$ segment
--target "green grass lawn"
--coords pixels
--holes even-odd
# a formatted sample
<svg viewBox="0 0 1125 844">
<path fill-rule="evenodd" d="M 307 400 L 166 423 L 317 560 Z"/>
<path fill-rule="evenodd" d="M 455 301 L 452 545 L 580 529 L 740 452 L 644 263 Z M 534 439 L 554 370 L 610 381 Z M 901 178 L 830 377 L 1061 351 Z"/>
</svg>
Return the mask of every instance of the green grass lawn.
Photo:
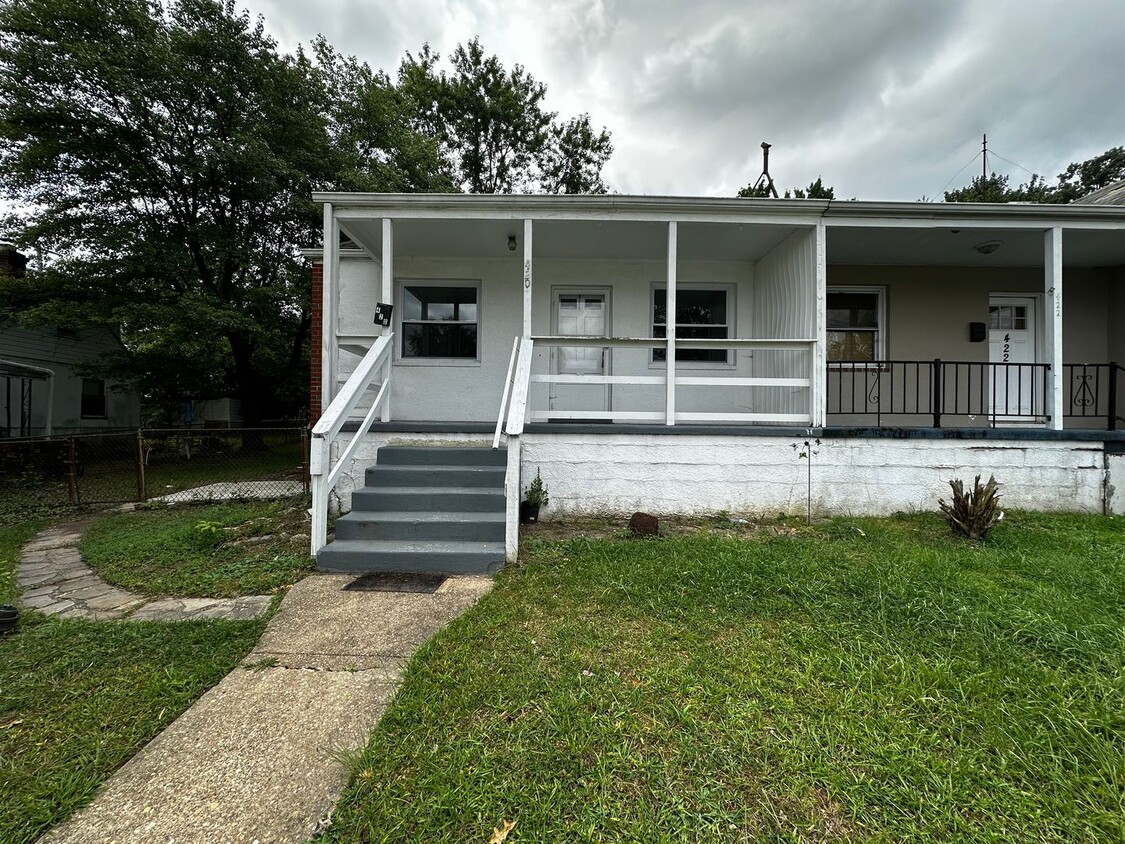
<svg viewBox="0 0 1125 844">
<path fill-rule="evenodd" d="M 493 828 L 514 820 L 508 841 L 1104 842 L 1125 840 L 1125 519 L 1012 513 L 983 545 L 955 539 L 937 516 L 835 520 L 823 526 L 706 530 L 643 542 L 618 537 L 526 540 L 521 565 L 502 574 L 493 593 L 419 651 L 395 700 L 361 758 L 324 841 L 487 841 Z"/>
<path fill-rule="evenodd" d="M 146 595 L 168 595 L 198 597 L 220 597 L 268 593 L 295 582 L 311 570 L 312 562 L 309 552 L 307 501 L 269 501 L 174 507 L 159 505 L 129 513 L 115 513 L 101 518 L 90 527 L 82 540 L 81 551 L 87 563 L 109 583 Z"/>
<path fill-rule="evenodd" d="M 265 624 L 263 620 L 240 622 L 202 621 L 174 623 L 134 622 L 117 624 L 50 619 L 31 613 L 18 634 L 0 640 L 0 841 L 10 844 L 29 842 L 89 800 L 103 780 L 237 665 L 257 640 Z"/>
<path fill-rule="evenodd" d="M 0 638 L 0 843 L 17 844 L 34 841 L 45 829 L 67 817 L 76 808 L 89 800 L 101 782 L 237 664 L 260 637 L 266 620 L 243 622 L 200 621 L 171 624 L 134 622 L 118 624 L 52 619 L 25 611 L 18 632 Z M 15 522 L 9 517 L 0 522 L 0 602 L 11 602 L 16 596 L 14 573 L 19 549 L 45 522 L 45 515 L 37 513 L 38 521 Z"/>
</svg>

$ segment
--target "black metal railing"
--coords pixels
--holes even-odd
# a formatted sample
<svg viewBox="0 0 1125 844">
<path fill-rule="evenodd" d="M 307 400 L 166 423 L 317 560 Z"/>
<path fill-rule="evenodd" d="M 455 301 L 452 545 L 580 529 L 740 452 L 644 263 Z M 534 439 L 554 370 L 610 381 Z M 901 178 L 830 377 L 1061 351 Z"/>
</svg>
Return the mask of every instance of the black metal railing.
<svg viewBox="0 0 1125 844">
<path fill-rule="evenodd" d="M 829 415 L 862 417 L 865 423 L 874 418 L 875 426 L 881 426 L 888 417 L 898 424 L 939 427 L 952 420 L 959 425 L 994 425 L 1000 422 L 1039 422 L 1048 419 L 1046 411 L 1050 365 L 1041 363 L 995 363 L 979 361 L 947 361 L 923 360 L 866 362 L 856 361 L 832 362 L 829 367 L 827 381 L 827 411 Z"/>
<path fill-rule="evenodd" d="M 1107 430 L 1117 430 L 1119 425 L 1125 424 L 1125 394 L 1119 389 L 1120 375 L 1125 369 L 1115 362 L 1094 364 L 1063 364 L 1065 414 L 1067 418 L 1089 419 L 1093 421 L 1104 420 Z"/>
</svg>

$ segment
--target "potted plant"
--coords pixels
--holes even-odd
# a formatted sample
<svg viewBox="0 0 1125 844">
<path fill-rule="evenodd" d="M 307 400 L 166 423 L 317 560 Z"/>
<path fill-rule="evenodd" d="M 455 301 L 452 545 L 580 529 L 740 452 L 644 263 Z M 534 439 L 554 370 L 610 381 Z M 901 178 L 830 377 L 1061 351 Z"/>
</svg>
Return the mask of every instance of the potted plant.
<svg viewBox="0 0 1125 844">
<path fill-rule="evenodd" d="M 0 604 L 0 634 L 8 633 L 15 629 L 19 618 L 19 611 L 14 605 L 8 604 Z"/>
<path fill-rule="evenodd" d="M 524 524 L 538 523 L 540 508 L 548 505 L 549 501 L 548 487 L 542 480 L 539 469 L 537 467 L 536 476 L 526 490 L 526 499 L 520 503 L 520 522 Z"/>
</svg>

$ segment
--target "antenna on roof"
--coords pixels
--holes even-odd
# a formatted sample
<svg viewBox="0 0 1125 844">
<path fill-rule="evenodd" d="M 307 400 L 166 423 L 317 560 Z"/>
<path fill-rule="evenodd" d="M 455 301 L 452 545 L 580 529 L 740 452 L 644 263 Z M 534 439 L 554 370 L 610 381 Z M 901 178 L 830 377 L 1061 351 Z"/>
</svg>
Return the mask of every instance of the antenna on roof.
<svg viewBox="0 0 1125 844">
<path fill-rule="evenodd" d="M 987 134 L 982 134 L 982 171 L 981 194 L 981 202 L 987 201 L 987 186 L 988 178 L 987 161 L 988 157 L 987 138 Z"/>
<path fill-rule="evenodd" d="M 755 195 L 768 195 L 778 199 L 778 194 L 771 176 L 769 172 L 769 151 L 772 145 L 766 142 L 762 142 L 761 147 L 763 151 L 763 171 L 754 185 Z"/>
</svg>

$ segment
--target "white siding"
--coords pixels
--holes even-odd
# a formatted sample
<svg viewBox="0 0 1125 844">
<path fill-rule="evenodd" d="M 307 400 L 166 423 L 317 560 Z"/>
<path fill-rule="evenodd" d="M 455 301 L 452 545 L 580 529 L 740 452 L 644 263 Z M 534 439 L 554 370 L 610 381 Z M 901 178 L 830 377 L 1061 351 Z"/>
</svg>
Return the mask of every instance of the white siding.
<svg viewBox="0 0 1125 844">
<path fill-rule="evenodd" d="M 83 419 L 81 415 L 81 399 L 82 377 L 76 369 L 79 365 L 95 359 L 100 355 L 120 349 L 120 345 L 108 332 L 92 329 L 70 335 L 51 328 L 26 329 L 5 327 L 0 333 L 0 359 L 50 369 L 55 373 L 54 402 L 51 427 L 57 432 L 136 427 L 140 424 L 139 398 L 133 393 L 117 389 L 116 382 L 106 381 L 106 419 Z M 8 407 L 8 392 L 4 380 L 0 377 L 0 427 L 5 426 L 10 415 L 13 432 L 18 435 L 20 415 L 20 379 L 11 378 L 11 408 Z M 46 417 L 47 383 L 35 380 L 32 387 L 32 434 L 43 435 Z"/>
<path fill-rule="evenodd" d="M 817 334 L 816 315 L 816 252 L 815 229 L 794 232 L 755 265 L 754 286 L 753 337 L 763 339 L 815 338 Z M 754 376 L 773 377 L 811 374 L 810 352 L 760 351 L 755 354 Z M 767 412 L 800 413 L 808 410 L 810 402 L 808 390 L 800 388 L 759 388 L 755 391 L 760 409 Z"/>
</svg>

